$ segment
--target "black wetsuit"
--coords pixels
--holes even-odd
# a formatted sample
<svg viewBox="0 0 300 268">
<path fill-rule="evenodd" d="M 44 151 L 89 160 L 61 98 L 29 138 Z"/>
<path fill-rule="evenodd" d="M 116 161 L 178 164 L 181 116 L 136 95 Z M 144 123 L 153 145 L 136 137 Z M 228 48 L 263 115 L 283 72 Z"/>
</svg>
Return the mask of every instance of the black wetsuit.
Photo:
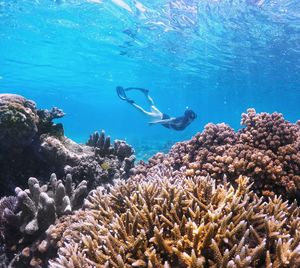
<svg viewBox="0 0 300 268">
<path fill-rule="evenodd" d="M 185 116 L 175 117 L 171 122 L 163 124 L 161 125 L 163 126 L 170 129 L 179 130 L 183 130 L 192 122 Z M 170 119 L 170 116 L 166 114 L 163 114 L 162 120 L 166 119 Z"/>
</svg>

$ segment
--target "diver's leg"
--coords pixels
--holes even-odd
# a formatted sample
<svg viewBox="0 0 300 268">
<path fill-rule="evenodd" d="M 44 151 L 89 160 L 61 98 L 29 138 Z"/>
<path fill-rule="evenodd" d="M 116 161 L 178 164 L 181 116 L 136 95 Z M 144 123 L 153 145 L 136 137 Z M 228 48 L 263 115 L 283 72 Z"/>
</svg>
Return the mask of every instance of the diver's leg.
<svg viewBox="0 0 300 268">
<path fill-rule="evenodd" d="M 142 88 L 129 87 L 124 89 L 125 91 L 134 90 L 138 90 L 142 92 L 146 97 L 150 105 L 151 111 L 149 112 L 145 110 L 140 106 L 135 103 L 134 101 L 130 100 L 127 101 L 134 106 L 137 109 L 143 113 L 149 116 L 154 117 L 161 117 L 161 119 L 163 115 L 154 104 L 154 102 L 152 98 L 149 94 L 149 90 Z"/>
<path fill-rule="evenodd" d="M 152 105 L 151 104 L 151 108 L 150 106 L 152 113 L 154 113 L 160 116 L 161 118 L 163 114 L 162 113 L 156 106 Z"/>
<path fill-rule="evenodd" d="M 143 92 L 146 97 L 150 104 L 150 105 L 154 105 L 154 101 L 153 100 L 149 94 L 149 90 L 144 88 L 128 87 L 130 88 L 126 88 L 123 90 L 127 91 L 132 90 L 137 90 Z"/>
<path fill-rule="evenodd" d="M 154 102 L 150 95 L 148 93 L 146 94 L 145 95 L 151 106 L 154 106 Z"/>
<path fill-rule="evenodd" d="M 134 102 L 131 102 L 133 103 L 129 103 L 136 108 L 136 109 L 140 111 L 144 114 L 149 115 L 147 116 L 152 116 L 152 113 L 145 110 L 140 106 L 138 105 Z"/>
<path fill-rule="evenodd" d="M 116 86 L 117 93 L 119 97 L 123 100 L 127 101 L 129 103 L 141 112 L 147 115 L 151 116 L 151 112 L 149 112 L 145 110 L 140 106 L 133 101 L 133 100 L 128 98 L 125 92 L 126 91 L 135 89 L 142 90 L 138 88 L 128 88 L 124 89 L 123 87 L 119 86 L 117 88 Z"/>
</svg>

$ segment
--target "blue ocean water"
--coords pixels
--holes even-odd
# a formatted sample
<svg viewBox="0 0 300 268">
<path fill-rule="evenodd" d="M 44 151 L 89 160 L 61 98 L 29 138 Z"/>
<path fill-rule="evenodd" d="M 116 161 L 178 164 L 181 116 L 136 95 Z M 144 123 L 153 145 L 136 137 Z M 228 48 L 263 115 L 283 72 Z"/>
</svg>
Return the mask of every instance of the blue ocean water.
<svg viewBox="0 0 300 268">
<path fill-rule="evenodd" d="M 147 157 L 156 151 L 168 149 L 173 142 L 188 139 L 210 122 L 217 123 L 226 122 L 237 130 L 240 126 L 240 114 L 251 106 L 259 112 L 282 112 L 287 120 L 295 121 L 300 118 L 300 2 L 296 0 L 181 0 L 174 1 L 155 0 L 0 0 L 0 93 L 17 93 L 34 100 L 40 108 L 60 107 L 67 113 L 60 121 L 64 124 L 66 136 L 78 142 L 85 142 L 92 132 L 103 129 L 114 139 L 125 139 L 135 147 L 140 158 Z M 158 126 L 148 126 L 148 118 L 117 97 L 115 89 L 118 85 L 126 87 L 144 87 L 150 90 L 150 94 L 161 111 L 172 116 L 182 115 L 187 107 L 192 108 L 199 117 L 184 131 L 179 132 Z M 135 94 L 135 100 L 145 104 L 142 95 Z"/>
</svg>

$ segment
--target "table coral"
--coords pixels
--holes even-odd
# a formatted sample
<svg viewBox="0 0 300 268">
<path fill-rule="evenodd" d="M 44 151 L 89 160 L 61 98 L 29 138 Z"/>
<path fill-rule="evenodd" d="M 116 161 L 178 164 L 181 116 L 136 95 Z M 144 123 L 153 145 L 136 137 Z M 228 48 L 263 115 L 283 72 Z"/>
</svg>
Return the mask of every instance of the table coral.
<svg viewBox="0 0 300 268">
<path fill-rule="evenodd" d="M 242 176 L 238 178 L 236 190 L 227 183 L 220 185 L 216 185 L 215 181 L 209 177 L 194 176 L 189 178 L 179 173 L 174 177 L 170 177 L 173 173 L 161 166 L 152 169 L 152 174 L 157 174 L 143 179 L 137 178 L 132 178 L 128 181 L 119 181 L 108 190 L 100 187 L 90 193 L 85 203 L 85 209 L 65 218 L 60 223 L 48 229 L 48 241 L 54 241 L 59 247 L 58 258 L 50 262 L 50 268 L 75 267 L 272 267 L 299 267 L 300 261 L 300 224 L 299 217 L 300 210 L 296 204 L 289 205 L 279 197 L 275 197 L 265 202 L 255 194 L 250 191 L 249 179 Z"/>
<path fill-rule="evenodd" d="M 240 175 L 249 176 L 254 183 L 253 190 L 259 194 L 266 196 L 282 195 L 286 199 L 292 200 L 297 197 L 300 202 L 300 128 L 298 124 L 293 124 L 285 120 L 281 114 L 275 113 L 271 114 L 263 113 L 256 113 L 254 109 L 249 109 L 247 113 L 242 115 L 242 124 L 246 127 L 236 132 L 226 124 L 210 124 L 206 125 L 204 131 L 195 135 L 191 140 L 177 143 L 173 146 L 168 154 L 156 154 L 147 164 L 143 163 L 136 168 L 136 173 L 146 174 L 149 167 L 162 163 L 177 170 L 181 170 L 189 176 L 196 175 L 210 176 L 221 183 L 225 174 L 229 181 L 234 184 L 236 178 Z"/>
</svg>

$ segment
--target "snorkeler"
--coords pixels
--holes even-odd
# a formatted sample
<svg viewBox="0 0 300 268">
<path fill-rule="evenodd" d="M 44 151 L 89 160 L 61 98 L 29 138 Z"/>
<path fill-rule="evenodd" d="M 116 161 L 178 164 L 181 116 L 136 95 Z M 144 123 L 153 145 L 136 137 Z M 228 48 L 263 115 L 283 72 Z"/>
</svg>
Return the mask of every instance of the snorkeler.
<svg viewBox="0 0 300 268">
<path fill-rule="evenodd" d="M 134 87 L 124 88 L 119 85 L 116 89 L 118 95 L 121 99 L 126 101 L 144 114 L 150 116 L 152 120 L 149 124 L 151 125 L 156 124 L 160 124 L 167 128 L 178 130 L 184 130 L 197 116 L 195 112 L 190 109 L 186 110 L 183 116 L 177 117 L 171 117 L 168 115 L 161 112 L 155 107 L 153 99 L 149 95 L 149 90 L 142 88 L 138 88 Z M 151 111 L 147 111 L 137 104 L 131 99 L 128 98 L 125 92 L 131 90 L 137 90 L 142 92 L 146 97 L 150 105 Z"/>
</svg>

